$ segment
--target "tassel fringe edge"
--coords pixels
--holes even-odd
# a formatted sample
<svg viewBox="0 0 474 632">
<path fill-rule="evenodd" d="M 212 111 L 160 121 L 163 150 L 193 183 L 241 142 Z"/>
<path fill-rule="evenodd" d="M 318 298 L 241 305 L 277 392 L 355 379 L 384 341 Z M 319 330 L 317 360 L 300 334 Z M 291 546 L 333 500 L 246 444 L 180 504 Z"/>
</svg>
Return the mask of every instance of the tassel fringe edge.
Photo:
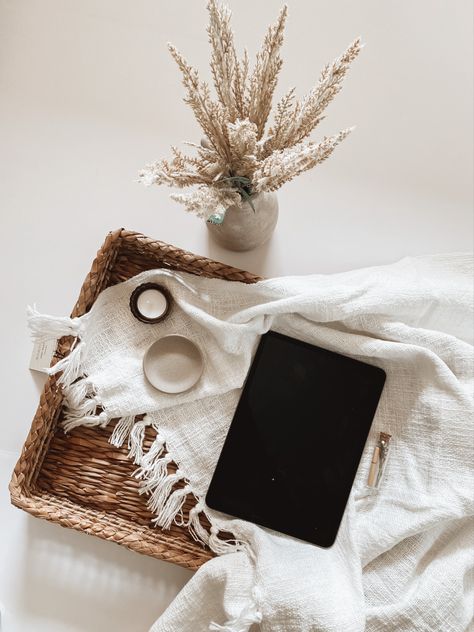
<svg viewBox="0 0 474 632">
<path fill-rule="evenodd" d="M 109 442 L 117 448 L 127 442 L 129 458 L 138 466 L 133 475 L 140 480 L 139 493 L 148 495 L 147 506 L 154 515 L 153 524 L 167 530 L 174 524 L 186 526 L 195 541 L 207 546 L 218 555 L 234 552 L 243 548 L 245 544 L 235 539 L 224 540 L 219 537 L 219 528 L 206 511 L 204 502 L 194 490 L 189 480 L 179 467 L 175 472 L 168 471 L 168 465 L 175 461 L 165 447 L 167 441 L 148 417 L 136 420 L 135 416 L 124 416 L 116 420 Z M 105 428 L 112 419 L 102 402 L 96 388 L 87 376 L 83 374 L 82 369 L 86 353 L 86 344 L 82 337 L 85 331 L 88 314 L 77 318 L 57 317 L 41 314 L 34 307 L 27 307 L 28 325 L 35 341 L 58 339 L 64 336 L 74 336 L 76 340 L 69 354 L 48 370 L 49 375 L 61 374 L 58 380 L 62 387 L 64 399 L 62 424 L 66 433 L 80 426 Z M 148 450 L 144 450 L 145 429 L 152 425 L 157 435 Z M 183 512 L 185 501 L 191 493 L 197 502 L 189 511 L 186 519 Z M 200 516 L 205 516 L 211 525 L 209 532 L 202 524 Z M 212 629 L 237 630 L 242 628 L 217 627 Z"/>
</svg>

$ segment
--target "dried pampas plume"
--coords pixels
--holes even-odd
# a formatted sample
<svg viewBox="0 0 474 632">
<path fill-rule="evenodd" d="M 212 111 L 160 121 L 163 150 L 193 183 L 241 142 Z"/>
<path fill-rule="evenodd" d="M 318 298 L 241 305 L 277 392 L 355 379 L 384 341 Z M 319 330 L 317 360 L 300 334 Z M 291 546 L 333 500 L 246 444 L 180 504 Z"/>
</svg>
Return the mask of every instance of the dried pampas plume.
<svg viewBox="0 0 474 632">
<path fill-rule="evenodd" d="M 191 108 L 205 136 L 200 145 L 187 143 L 195 149 L 195 156 L 188 156 L 173 147 L 171 160 L 161 160 L 146 166 L 139 174 L 140 181 L 147 185 L 156 184 L 181 188 L 197 185 L 197 189 L 190 194 L 175 194 L 171 197 L 184 205 L 187 210 L 206 219 L 211 216 L 223 218 L 226 209 L 231 205 L 252 204 L 252 196 L 263 191 L 274 191 L 297 176 L 327 159 L 352 128 L 344 130 L 317 143 L 307 141 L 308 137 L 322 120 L 327 107 L 341 89 L 343 79 L 362 47 L 360 39 L 356 39 L 342 55 L 322 70 L 318 82 L 304 98 L 298 100 L 292 87 L 276 105 L 272 123 L 268 126 L 274 94 L 283 60 L 280 55 L 288 7 L 283 6 L 275 23 L 268 28 L 261 48 L 257 54 L 254 67 L 250 71 L 247 50 L 239 60 L 237 55 L 230 23 L 231 13 L 229 9 L 215 0 L 209 0 L 207 7 L 209 15 L 208 36 L 211 47 L 210 67 L 217 99 L 212 98 L 209 85 L 200 79 L 198 71 L 190 65 L 173 45 L 167 45 L 181 73 L 186 93 L 184 100 Z"/>
</svg>

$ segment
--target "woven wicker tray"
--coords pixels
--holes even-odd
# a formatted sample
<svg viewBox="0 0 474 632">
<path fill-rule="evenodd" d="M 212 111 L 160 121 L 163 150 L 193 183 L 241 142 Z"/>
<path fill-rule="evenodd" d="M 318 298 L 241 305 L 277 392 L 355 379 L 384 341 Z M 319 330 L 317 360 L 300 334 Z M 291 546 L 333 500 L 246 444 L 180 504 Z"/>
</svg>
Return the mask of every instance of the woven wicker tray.
<svg viewBox="0 0 474 632">
<path fill-rule="evenodd" d="M 37 411 L 10 483 L 11 500 L 13 504 L 35 516 L 117 543 L 135 551 L 174 563 L 190 569 L 196 569 L 214 554 L 195 542 L 186 528 L 173 525 L 168 532 L 150 525 L 151 515 L 146 506 L 146 499 L 138 494 L 138 483 L 131 475 L 135 467 L 127 455 L 127 448 L 114 448 L 107 442 L 114 426 L 102 430 L 79 427 L 66 436 L 59 425 L 62 406 L 62 395 L 55 376 L 49 378 L 42 393 Z M 109 234 L 98 253 L 84 282 L 71 316 L 80 316 L 90 309 L 99 293 L 107 287 L 123 281 L 145 270 L 162 267 L 189 272 L 197 275 L 251 283 L 260 279 L 255 275 L 193 254 L 137 233 L 121 229 Z M 59 342 L 55 357 L 55 362 L 69 352 L 72 340 L 64 338 Z M 151 443 L 151 436 L 145 440 Z"/>
</svg>

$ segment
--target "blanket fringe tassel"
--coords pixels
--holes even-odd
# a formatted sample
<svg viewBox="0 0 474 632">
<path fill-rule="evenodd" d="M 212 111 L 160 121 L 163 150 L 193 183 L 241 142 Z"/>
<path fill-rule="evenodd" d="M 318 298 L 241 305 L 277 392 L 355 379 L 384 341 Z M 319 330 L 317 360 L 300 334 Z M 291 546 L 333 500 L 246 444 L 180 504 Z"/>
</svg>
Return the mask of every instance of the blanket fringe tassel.
<svg viewBox="0 0 474 632">
<path fill-rule="evenodd" d="M 146 415 L 137 421 L 135 416 L 125 416 L 118 418 L 109 440 L 112 445 L 120 447 L 127 441 L 128 455 L 138 467 L 134 474 L 140 481 L 139 493 L 148 495 L 148 507 L 155 516 L 152 523 L 166 530 L 174 523 L 188 528 L 194 540 L 210 547 L 217 555 L 234 552 L 242 547 L 242 543 L 234 539 L 224 540 L 219 537 L 219 529 L 206 511 L 204 503 L 193 489 L 188 479 L 179 467 L 174 473 L 167 470 L 173 459 L 165 447 L 166 439 Z M 35 342 L 71 336 L 76 338 L 69 354 L 48 370 L 50 375 L 61 374 L 58 380 L 62 387 L 64 399 L 62 424 L 66 433 L 79 426 L 94 427 L 106 427 L 112 418 L 103 405 L 94 385 L 82 371 L 87 345 L 82 339 L 88 315 L 77 318 L 57 317 L 41 314 L 32 306 L 27 311 L 28 324 Z M 211 629 L 235 632 L 248 629 L 238 626 L 256 615 L 250 610 L 225 626 Z M 144 440 L 147 426 L 152 426 L 157 434 L 148 450 L 144 451 Z M 196 503 L 189 511 L 187 520 L 183 514 L 183 506 L 189 494 L 195 495 Z M 200 517 L 205 515 L 211 525 L 210 532 L 202 525 Z"/>
<path fill-rule="evenodd" d="M 60 317 L 42 314 L 36 310 L 36 305 L 27 307 L 27 322 L 33 338 L 35 342 L 56 339 L 67 336 L 79 337 L 82 332 L 88 315 L 81 316 L 80 318 Z"/>
</svg>

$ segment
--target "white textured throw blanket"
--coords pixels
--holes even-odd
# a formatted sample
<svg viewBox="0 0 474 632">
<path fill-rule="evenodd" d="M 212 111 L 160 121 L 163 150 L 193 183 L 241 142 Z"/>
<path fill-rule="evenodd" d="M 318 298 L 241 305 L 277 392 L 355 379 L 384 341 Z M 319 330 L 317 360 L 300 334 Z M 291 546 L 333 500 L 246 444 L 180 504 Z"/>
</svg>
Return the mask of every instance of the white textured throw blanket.
<svg viewBox="0 0 474 632">
<path fill-rule="evenodd" d="M 46 317 L 31 309 L 29 321 L 36 338 L 77 335 L 75 350 L 52 370 L 61 376 L 67 404 L 65 428 L 116 424 L 110 441 L 118 446 L 126 440 L 158 525 L 168 529 L 173 521 L 187 525 L 194 537 L 220 554 L 202 567 L 152 628 L 152 632 L 249 631 L 277 632 L 422 631 L 459 632 L 469 628 L 473 612 L 473 550 L 472 525 L 474 481 L 471 472 L 473 452 L 473 261 L 468 254 L 406 258 L 396 264 L 339 274 L 281 278 L 247 285 L 158 270 L 147 272 L 102 292 L 89 314 L 77 319 Z M 387 380 L 336 543 L 331 549 L 322 549 L 206 508 L 203 500 L 260 335 L 270 328 L 384 368 Z M 166 395 L 149 386 L 142 373 L 142 355 L 154 340 L 170 333 L 183 333 L 198 343 L 205 355 L 205 372 L 196 387 L 180 395 Z M 152 280 L 166 285 L 176 301 L 171 315 L 160 324 L 148 325 L 135 320 L 129 309 L 129 297 L 135 286 Z M 379 491 L 368 495 L 365 484 L 375 441 L 380 430 L 392 434 L 390 456 Z M 143 451 L 144 426 L 151 425 L 157 436 L 148 453 Z M 197 503 L 189 515 L 181 510 L 185 499 L 193 494 Z M 212 525 L 209 533 L 199 519 L 204 511 Z M 167 465 L 173 459 L 180 467 L 175 474 L 168 473 Z M 223 541 L 222 531 L 233 533 L 235 541 Z M 288 422 L 287 442 L 297 441 Z M 253 467 L 242 454 L 242 468 Z M 148 413 L 143 420 L 134 420 L 139 413 Z"/>
</svg>

